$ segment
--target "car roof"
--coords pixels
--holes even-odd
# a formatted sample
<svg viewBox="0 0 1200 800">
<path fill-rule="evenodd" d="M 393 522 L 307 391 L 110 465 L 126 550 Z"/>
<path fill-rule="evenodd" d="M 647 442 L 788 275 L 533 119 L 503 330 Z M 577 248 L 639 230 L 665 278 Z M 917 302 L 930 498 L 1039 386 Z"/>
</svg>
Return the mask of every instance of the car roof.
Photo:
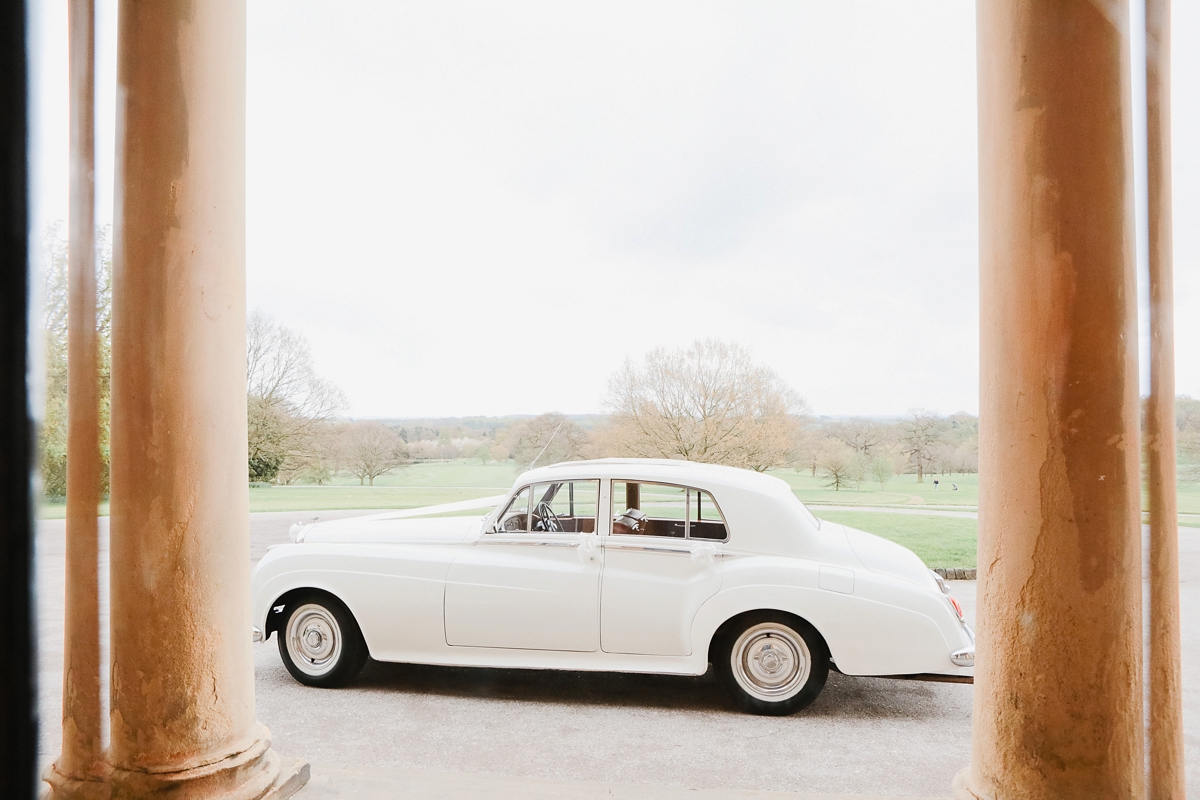
<svg viewBox="0 0 1200 800">
<path fill-rule="evenodd" d="M 516 485 L 539 482 L 558 481 L 573 478 L 620 478 L 693 485 L 703 488 L 721 486 L 773 494 L 783 491 L 791 495 L 790 487 L 782 479 L 747 469 L 675 459 L 624 458 L 606 458 L 593 460 L 562 462 L 531 470 L 520 476 Z"/>
</svg>

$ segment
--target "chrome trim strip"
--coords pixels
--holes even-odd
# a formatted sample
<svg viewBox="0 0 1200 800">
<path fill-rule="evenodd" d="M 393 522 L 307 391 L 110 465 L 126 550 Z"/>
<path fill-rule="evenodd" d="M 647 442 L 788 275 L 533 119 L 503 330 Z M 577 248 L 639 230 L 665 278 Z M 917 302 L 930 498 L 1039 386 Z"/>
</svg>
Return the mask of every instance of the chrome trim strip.
<svg viewBox="0 0 1200 800">
<path fill-rule="evenodd" d="M 604 545 L 605 549 L 649 552 L 670 553 L 692 555 L 693 551 L 691 546 L 685 548 L 649 545 L 617 543 L 607 537 Z M 723 557 L 732 556 L 738 554 L 719 551 L 710 554 L 714 557 Z M 694 545 L 704 540 L 689 540 Z"/>
<path fill-rule="evenodd" d="M 691 555 L 691 549 L 646 545 L 624 544 L 617 544 L 605 542 L 605 549 L 636 551 L 647 552 L 671 553 Z"/>
<path fill-rule="evenodd" d="M 505 539 L 495 539 L 481 538 L 474 543 L 477 544 L 487 544 L 504 545 L 527 546 L 558 547 L 578 547 L 581 542 L 575 541 L 517 541 Z"/>
</svg>

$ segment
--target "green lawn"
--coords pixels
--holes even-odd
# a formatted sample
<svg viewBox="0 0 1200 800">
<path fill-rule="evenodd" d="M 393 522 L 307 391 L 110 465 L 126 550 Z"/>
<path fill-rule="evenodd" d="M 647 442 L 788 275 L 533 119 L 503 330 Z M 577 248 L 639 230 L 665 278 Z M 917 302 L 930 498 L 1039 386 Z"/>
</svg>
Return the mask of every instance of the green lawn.
<svg viewBox="0 0 1200 800">
<path fill-rule="evenodd" d="M 339 475 L 331 486 L 252 487 L 249 491 L 251 512 L 413 508 L 493 495 L 506 491 L 517 477 L 517 469 L 510 464 L 481 464 L 476 461 L 457 461 L 413 465 L 377 479 L 374 487 L 359 486 L 356 478 Z M 813 506 L 819 515 L 841 522 L 839 515 L 853 512 L 822 512 L 821 506 L 846 505 L 975 509 L 978 497 L 978 475 L 928 475 L 923 483 L 917 483 L 915 475 L 896 476 L 882 489 L 877 482 L 864 482 L 861 487 L 835 491 L 807 472 L 787 469 L 770 472 L 788 482 L 801 500 Z M 974 538 L 974 521 L 903 515 L 859 513 L 849 524 L 910 545 L 901 538 L 940 524 L 938 531 L 953 529 Z M 1180 524 L 1200 526 L 1200 485 L 1191 483 L 1179 485 Z M 41 508 L 41 518 L 60 519 L 66 515 L 63 503 L 44 503 Z M 938 563 L 934 566 L 964 566 L 958 562 Z M 927 558 L 950 556 L 933 550 Z M 107 502 L 101 508 L 101 514 L 108 514 Z M 939 480 L 939 489 L 933 489 L 933 479 Z M 925 558 L 927 551 L 917 549 Z"/>
<path fill-rule="evenodd" d="M 973 509 L 978 503 L 978 474 L 926 475 L 924 482 L 918 482 L 916 475 L 899 475 L 894 477 L 883 487 L 876 481 L 864 481 L 859 488 L 851 487 L 835 490 L 827 487 L 825 479 L 811 476 L 809 470 L 779 469 L 768 473 L 786 481 L 801 500 L 811 505 L 926 506 L 965 506 Z M 938 488 L 933 487 L 936 479 L 939 483 Z"/>
<path fill-rule="evenodd" d="M 842 511 L 823 511 L 818 508 L 814 511 L 823 519 L 842 524 L 881 536 L 904 546 L 916 553 L 930 568 L 941 567 L 975 568 L 977 555 L 977 521 L 972 519 L 881 513 Z"/>
<path fill-rule="evenodd" d="M 484 465 L 475 460 L 458 460 L 454 461 L 410 465 L 392 473 L 375 478 L 374 487 L 436 487 L 509 489 L 520 471 L 510 463 L 501 464 L 495 463 Z M 347 474 L 340 474 L 333 479 L 333 486 L 359 486 L 359 480 Z"/>
<path fill-rule="evenodd" d="M 65 501 L 55 501 L 43 500 L 38 509 L 38 519 L 65 519 Z M 108 502 L 103 502 L 100 506 L 99 512 L 100 516 L 108 516 L 109 512 L 109 506 Z"/>
<path fill-rule="evenodd" d="M 414 508 L 502 494 L 509 488 L 427 486 L 411 487 L 360 487 L 356 486 L 315 486 L 250 488 L 250 512 L 373 509 L 399 509 Z"/>
<path fill-rule="evenodd" d="M 1181 515 L 1181 524 L 1196 526 L 1200 526 L 1200 483 L 1180 483 L 1177 487 L 1177 494 L 1178 510 Z M 1191 515 L 1191 520 L 1182 515 Z"/>
</svg>

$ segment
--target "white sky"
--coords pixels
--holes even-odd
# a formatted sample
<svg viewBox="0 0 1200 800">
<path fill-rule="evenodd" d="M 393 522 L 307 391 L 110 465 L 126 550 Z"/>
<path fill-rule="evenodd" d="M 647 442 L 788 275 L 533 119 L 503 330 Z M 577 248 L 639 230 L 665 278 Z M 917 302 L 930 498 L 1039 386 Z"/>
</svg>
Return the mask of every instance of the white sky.
<svg viewBox="0 0 1200 800">
<path fill-rule="evenodd" d="M 820 414 L 898 414 L 917 405 L 946 412 L 978 410 L 976 110 L 974 4 L 965 0 L 787 2 L 444 2 L 249 0 L 248 94 L 248 303 L 308 335 L 320 372 L 344 388 L 354 416 L 403 417 L 599 411 L 608 376 L 629 356 L 711 335 L 739 341 L 788 379 Z M 1174 40 L 1175 241 L 1178 391 L 1200 396 L 1200 156 L 1195 146 L 1200 118 L 1200 3 L 1175 2 Z M 35 4 L 33 27 L 42 46 L 35 79 L 36 232 L 67 214 L 67 97 L 65 0 Z M 98 202 L 101 222 L 111 220 L 116 2 L 99 0 Z"/>
</svg>

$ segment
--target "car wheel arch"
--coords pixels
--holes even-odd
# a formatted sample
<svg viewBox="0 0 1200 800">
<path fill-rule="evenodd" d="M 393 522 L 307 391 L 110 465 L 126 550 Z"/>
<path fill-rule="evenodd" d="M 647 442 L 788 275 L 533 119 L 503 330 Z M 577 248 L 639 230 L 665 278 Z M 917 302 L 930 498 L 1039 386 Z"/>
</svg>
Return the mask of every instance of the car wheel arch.
<svg viewBox="0 0 1200 800">
<path fill-rule="evenodd" d="M 268 641 L 273 633 L 280 631 L 287 621 L 287 608 L 295 603 L 298 598 L 317 596 L 322 596 L 330 598 L 343 606 L 351 616 L 357 621 L 357 616 L 354 611 L 344 599 L 328 589 L 314 586 L 304 586 L 293 588 L 286 591 L 274 600 L 269 606 L 263 632 L 263 641 Z"/>
<path fill-rule="evenodd" d="M 741 630 L 743 626 L 751 620 L 765 614 L 778 614 L 787 616 L 795 620 L 801 625 L 810 629 L 816 634 L 825 650 L 825 656 L 832 661 L 831 651 L 827 640 L 820 630 L 808 620 L 794 612 L 776 608 L 764 607 L 747 610 L 731 615 L 718 626 L 709 640 L 708 651 L 708 657 L 709 663 L 713 663 L 714 651 L 719 648 L 725 638 L 733 633 Z"/>
</svg>

